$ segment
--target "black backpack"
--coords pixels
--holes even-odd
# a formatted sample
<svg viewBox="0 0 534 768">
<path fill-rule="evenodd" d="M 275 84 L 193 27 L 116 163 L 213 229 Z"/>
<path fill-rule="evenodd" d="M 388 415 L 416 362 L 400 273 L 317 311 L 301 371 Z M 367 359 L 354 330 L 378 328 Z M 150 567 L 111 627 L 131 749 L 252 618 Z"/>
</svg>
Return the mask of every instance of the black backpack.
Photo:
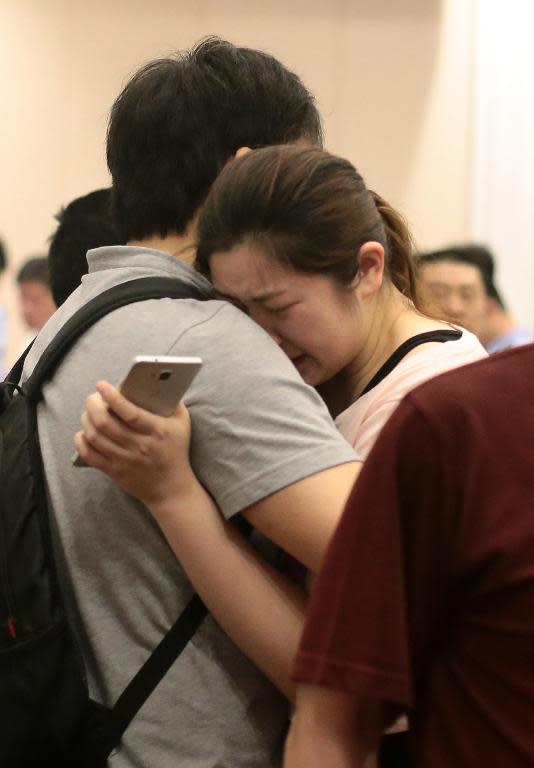
<svg viewBox="0 0 534 768">
<path fill-rule="evenodd" d="M 29 379 L 19 387 L 25 353 L 0 387 L 0 766 L 8 768 L 97 768 L 104 766 L 134 716 L 170 667 L 204 618 L 207 611 L 196 594 L 111 710 L 89 699 L 84 666 L 75 635 L 66 614 L 54 558 L 37 425 L 37 407 L 44 383 L 51 378 L 58 364 L 77 338 L 99 318 L 123 305 L 153 298 L 204 298 L 193 289 L 170 278 L 140 278 L 109 289 L 80 309 L 63 327 L 44 352 Z"/>
</svg>

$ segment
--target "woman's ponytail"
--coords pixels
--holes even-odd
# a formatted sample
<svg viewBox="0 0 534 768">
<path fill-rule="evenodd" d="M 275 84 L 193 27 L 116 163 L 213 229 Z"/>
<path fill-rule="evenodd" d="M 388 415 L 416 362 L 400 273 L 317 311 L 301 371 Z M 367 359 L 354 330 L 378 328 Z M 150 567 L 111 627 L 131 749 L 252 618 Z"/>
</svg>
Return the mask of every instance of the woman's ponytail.
<svg viewBox="0 0 534 768">
<path fill-rule="evenodd" d="M 417 307 L 417 299 L 416 282 L 413 261 L 413 254 L 414 250 L 412 238 L 405 220 L 390 204 L 374 191 L 369 190 L 383 223 L 386 235 L 387 244 L 386 263 L 390 278 L 399 291 L 410 299 Z"/>
</svg>

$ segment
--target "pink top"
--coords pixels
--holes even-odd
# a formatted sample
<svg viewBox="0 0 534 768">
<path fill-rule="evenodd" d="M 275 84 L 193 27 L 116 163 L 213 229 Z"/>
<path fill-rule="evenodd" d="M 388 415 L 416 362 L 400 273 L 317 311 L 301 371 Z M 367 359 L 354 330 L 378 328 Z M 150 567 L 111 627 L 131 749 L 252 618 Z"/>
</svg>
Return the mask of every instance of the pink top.
<svg viewBox="0 0 534 768">
<path fill-rule="evenodd" d="M 360 397 L 336 418 L 335 423 L 339 430 L 364 461 L 367 457 L 381 429 L 406 394 L 420 384 L 437 375 L 487 356 L 486 352 L 475 335 L 464 329 L 460 339 L 443 342 L 431 342 L 415 348 L 380 382 L 368 392 Z"/>
</svg>

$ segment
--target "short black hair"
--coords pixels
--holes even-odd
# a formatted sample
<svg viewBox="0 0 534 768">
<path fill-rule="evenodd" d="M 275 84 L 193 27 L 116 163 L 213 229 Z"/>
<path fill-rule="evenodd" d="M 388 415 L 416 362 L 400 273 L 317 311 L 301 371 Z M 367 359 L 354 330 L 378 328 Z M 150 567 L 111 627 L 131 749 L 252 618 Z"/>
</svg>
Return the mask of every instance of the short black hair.
<svg viewBox="0 0 534 768">
<path fill-rule="evenodd" d="M 429 263 L 434 263 L 442 261 L 454 261 L 471 265 L 479 269 L 487 296 L 496 300 L 501 307 L 504 308 L 504 303 L 495 284 L 494 276 L 495 274 L 495 261 L 493 255 L 489 249 L 485 246 L 477 244 L 469 244 L 467 245 L 457 245 L 433 251 L 425 252 L 418 254 L 416 258 L 416 266 L 419 267 Z"/>
<path fill-rule="evenodd" d="M 322 142 L 321 120 L 313 97 L 298 77 L 267 53 L 236 46 L 219 38 L 211 37 L 199 42 L 192 50 L 148 63 L 131 78 L 112 107 L 107 136 L 107 163 L 113 179 L 112 207 L 116 226 L 125 241 L 172 233 L 182 234 L 203 202 L 212 183 L 228 159 L 242 146 L 256 147 L 292 142 L 304 137 L 316 145 Z"/>
<path fill-rule="evenodd" d="M 18 271 L 16 280 L 19 285 L 25 282 L 35 282 L 40 283 L 49 287 L 50 283 L 48 260 L 45 256 L 36 256 L 38 257 L 33 257 L 24 262 L 24 263 Z"/>
<path fill-rule="evenodd" d="M 75 199 L 55 215 L 59 225 L 51 237 L 48 256 L 51 289 L 56 306 L 60 306 L 79 285 L 82 277 L 88 270 L 86 255 L 88 250 L 102 246 L 124 244 L 118 236 L 111 218 L 111 188 L 102 188 Z"/>
</svg>

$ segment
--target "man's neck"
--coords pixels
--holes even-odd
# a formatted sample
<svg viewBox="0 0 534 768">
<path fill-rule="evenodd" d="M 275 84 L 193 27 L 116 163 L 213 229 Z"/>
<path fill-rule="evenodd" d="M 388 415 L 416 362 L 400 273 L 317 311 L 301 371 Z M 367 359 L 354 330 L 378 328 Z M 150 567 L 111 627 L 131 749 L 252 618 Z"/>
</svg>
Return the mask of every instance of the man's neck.
<svg viewBox="0 0 534 768">
<path fill-rule="evenodd" d="M 192 265 L 195 259 L 196 253 L 196 238 L 194 233 L 189 230 L 182 235 L 170 234 L 164 237 L 153 236 L 138 240 L 132 240 L 127 243 L 131 246 L 149 248 L 167 253 L 188 264 Z"/>
</svg>

